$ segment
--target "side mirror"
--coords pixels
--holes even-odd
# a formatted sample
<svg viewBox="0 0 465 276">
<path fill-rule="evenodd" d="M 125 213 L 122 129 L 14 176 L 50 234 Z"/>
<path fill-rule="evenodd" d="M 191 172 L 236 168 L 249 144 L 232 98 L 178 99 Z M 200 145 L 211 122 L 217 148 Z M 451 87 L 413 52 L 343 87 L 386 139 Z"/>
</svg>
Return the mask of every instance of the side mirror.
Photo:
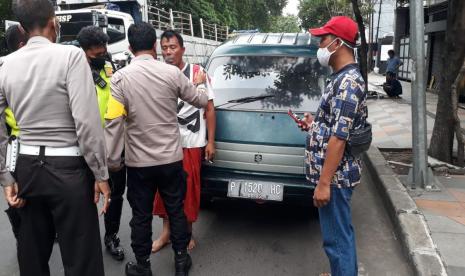
<svg viewBox="0 0 465 276">
<path fill-rule="evenodd" d="M 95 14 L 94 15 L 94 21 L 96 26 L 101 28 L 105 28 L 108 27 L 108 17 L 106 15 L 97 13 Z"/>
</svg>

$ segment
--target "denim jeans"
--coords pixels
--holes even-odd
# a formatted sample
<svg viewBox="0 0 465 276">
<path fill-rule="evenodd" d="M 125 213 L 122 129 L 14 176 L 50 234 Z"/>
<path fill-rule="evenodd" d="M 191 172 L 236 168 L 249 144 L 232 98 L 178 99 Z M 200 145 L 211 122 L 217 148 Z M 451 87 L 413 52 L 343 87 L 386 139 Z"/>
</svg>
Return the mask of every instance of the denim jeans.
<svg viewBox="0 0 465 276">
<path fill-rule="evenodd" d="M 331 198 L 329 203 L 325 206 L 319 209 L 320 224 L 323 238 L 323 247 L 330 261 L 331 271 L 331 276 L 356 276 L 358 272 L 356 250 L 355 237 L 352 223 L 350 202 L 353 190 L 353 188 L 338 188 L 332 185 L 331 190 Z"/>
</svg>

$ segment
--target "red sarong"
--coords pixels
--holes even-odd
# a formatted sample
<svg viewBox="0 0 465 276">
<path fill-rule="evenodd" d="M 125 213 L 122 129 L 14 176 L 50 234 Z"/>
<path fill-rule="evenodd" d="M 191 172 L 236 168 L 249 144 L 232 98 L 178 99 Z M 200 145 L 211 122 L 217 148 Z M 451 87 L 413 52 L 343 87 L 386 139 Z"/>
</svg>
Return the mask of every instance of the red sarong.
<svg viewBox="0 0 465 276">
<path fill-rule="evenodd" d="M 187 218 L 187 221 L 191 223 L 196 221 L 198 217 L 200 205 L 200 190 L 201 186 L 200 177 L 200 172 L 202 160 L 202 156 L 203 148 L 184 148 L 183 151 L 184 156 L 183 159 L 183 165 L 184 169 L 187 174 L 187 189 L 184 204 L 184 211 Z M 159 193 L 157 192 L 155 197 L 154 204 L 153 215 L 157 215 L 163 218 L 168 218 L 163 201 Z"/>
</svg>

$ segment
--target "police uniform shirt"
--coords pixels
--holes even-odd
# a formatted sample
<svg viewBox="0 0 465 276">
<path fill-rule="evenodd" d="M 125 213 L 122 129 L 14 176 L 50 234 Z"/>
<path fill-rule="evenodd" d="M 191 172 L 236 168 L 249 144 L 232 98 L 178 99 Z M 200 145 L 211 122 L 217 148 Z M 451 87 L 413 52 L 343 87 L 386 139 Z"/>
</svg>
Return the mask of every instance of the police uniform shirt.
<svg viewBox="0 0 465 276">
<path fill-rule="evenodd" d="M 140 55 L 133 59 L 131 64 L 115 72 L 111 80 L 111 94 L 106 115 L 105 137 L 109 154 L 109 167 L 118 167 L 121 162 L 121 154 L 124 147 L 125 155 L 125 164 L 130 167 L 145 167 L 156 166 L 173 163 L 183 159 L 180 134 L 177 118 L 178 97 L 198 108 L 207 106 L 208 98 L 204 90 L 198 90 L 184 75 L 177 67 L 156 60 L 150 55 Z"/>
<path fill-rule="evenodd" d="M 0 70 L 0 113 L 4 113 L 5 107 L 10 106 L 16 117 L 20 131 L 20 143 L 35 146 L 64 147 L 79 146 L 84 158 L 92 171 L 96 180 L 108 180 L 108 175 L 104 137 L 100 121 L 95 88 L 90 69 L 83 51 L 73 46 L 68 46 L 51 43 L 47 38 L 36 36 L 29 39 L 27 45 L 4 58 Z M 7 139 L 5 124 L 3 120 L 0 124 L 0 185 L 10 185 L 14 183 L 14 179 L 5 167 L 5 158 Z"/>
</svg>

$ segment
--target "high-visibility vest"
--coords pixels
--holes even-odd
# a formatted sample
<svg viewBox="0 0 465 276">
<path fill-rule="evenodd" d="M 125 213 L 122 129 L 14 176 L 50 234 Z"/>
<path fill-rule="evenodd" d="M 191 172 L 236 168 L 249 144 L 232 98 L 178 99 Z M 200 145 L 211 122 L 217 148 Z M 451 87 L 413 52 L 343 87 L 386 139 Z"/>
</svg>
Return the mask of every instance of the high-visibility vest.
<svg viewBox="0 0 465 276">
<path fill-rule="evenodd" d="M 5 117 L 7 125 L 11 128 L 11 132 L 10 135 L 13 135 L 17 137 L 19 136 L 19 128 L 17 124 L 16 120 L 12 111 L 9 107 L 5 109 Z"/>
<path fill-rule="evenodd" d="M 110 98 L 111 93 L 110 86 L 110 80 L 113 73 L 113 68 L 109 65 L 105 65 L 105 68 L 100 71 L 100 77 L 108 84 L 103 88 L 102 88 L 98 85 L 96 85 L 96 87 L 98 102 L 99 109 L 101 121 L 103 126 L 105 125 L 105 119 L 104 117 L 108 107 L 108 102 Z"/>
</svg>

